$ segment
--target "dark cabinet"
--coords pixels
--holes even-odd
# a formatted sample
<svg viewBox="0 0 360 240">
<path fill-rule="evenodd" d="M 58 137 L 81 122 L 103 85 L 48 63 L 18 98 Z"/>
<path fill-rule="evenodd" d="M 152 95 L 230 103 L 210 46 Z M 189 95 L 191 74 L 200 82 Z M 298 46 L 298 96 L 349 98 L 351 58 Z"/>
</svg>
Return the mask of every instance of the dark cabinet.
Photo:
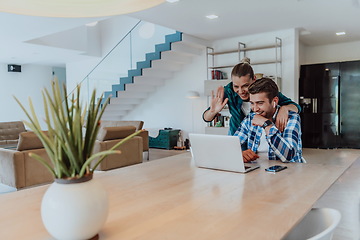
<svg viewBox="0 0 360 240">
<path fill-rule="evenodd" d="M 340 65 L 341 77 L 341 84 L 340 107 L 340 130 L 343 147 L 356 148 L 360 148 L 360 61 L 352 61 Z"/>
<path fill-rule="evenodd" d="M 349 62 L 329 63 L 320 64 L 306 65 L 301 66 L 299 85 L 299 102 L 302 107 L 301 117 L 303 134 L 302 137 L 304 147 L 317 148 L 360 148 L 360 135 L 359 118 L 360 108 L 359 104 L 360 100 L 360 61 L 353 61 Z"/>
</svg>

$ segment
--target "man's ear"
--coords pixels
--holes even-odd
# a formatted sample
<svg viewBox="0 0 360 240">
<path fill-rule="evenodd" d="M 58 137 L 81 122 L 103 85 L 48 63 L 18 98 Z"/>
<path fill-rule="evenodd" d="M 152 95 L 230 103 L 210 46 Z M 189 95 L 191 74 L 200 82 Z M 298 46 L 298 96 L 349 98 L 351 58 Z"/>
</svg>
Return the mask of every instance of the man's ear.
<svg viewBox="0 0 360 240">
<path fill-rule="evenodd" d="M 278 105 L 279 99 L 277 96 L 273 98 L 273 106 L 274 108 Z"/>
</svg>

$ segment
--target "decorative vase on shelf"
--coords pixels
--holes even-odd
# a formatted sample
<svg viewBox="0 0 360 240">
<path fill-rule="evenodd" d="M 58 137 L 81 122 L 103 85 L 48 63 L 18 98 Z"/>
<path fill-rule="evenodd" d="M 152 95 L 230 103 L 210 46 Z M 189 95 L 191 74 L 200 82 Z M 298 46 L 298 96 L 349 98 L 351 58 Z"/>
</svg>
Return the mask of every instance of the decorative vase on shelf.
<svg viewBox="0 0 360 240">
<path fill-rule="evenodd" d="M 15 98 L 30 121 L 23 121 L 37 136 L 45 148 L 48 158 L 33 153 L 29 155 L 41 163 L 53 174 L 55 181 L 47 190 L 42 200 L 41 213 L 44 225 L 50 234 L 57 239 L 95 239 L 106 220 L 108 209 L 108 202 L 106 193 L 99 183 L 92 179 L 93 172 L 106 156 L 110 154 L 120 154 L 120 151 L 116 150 L 119 146 L 141 132 L 141 130 L 128 136 L 113 146 L 110 150 L 94 153 L 93 150 L 100 124 L 100 120 L 107 105 L 109 98 L 102 105 L 102 96 L 98 100 L 94 89 L 87 107 L 83 107 L 80 96 L 80 85 L 77 86 L 75 93 L 68 95 L 65 84 L 61 92 L 58 81 L 52 81 L 52 93 L 45 89 L 43 95 L 45 117 L 42 118 L 47 126 L 47 131 L 43 131 L 31 100 L 29 99 L 30 111 L 26 110 L 19 100 Z"/>
<path fill-rule="evenodd" d="M 97 239 L 97 234 L 101 229 L 105 222 L 108 214 L 108 199 L 107 192 L 103 189 L 102 185 L 92 178 L 92 174 L 83 176 L 83 178 L 66 180 L 62 179 L 56 179 L 55 182 L 50 185 L 43 197 L 41 207 L 41 216 L 46 229 L 55 239 Z"/>
</svg>

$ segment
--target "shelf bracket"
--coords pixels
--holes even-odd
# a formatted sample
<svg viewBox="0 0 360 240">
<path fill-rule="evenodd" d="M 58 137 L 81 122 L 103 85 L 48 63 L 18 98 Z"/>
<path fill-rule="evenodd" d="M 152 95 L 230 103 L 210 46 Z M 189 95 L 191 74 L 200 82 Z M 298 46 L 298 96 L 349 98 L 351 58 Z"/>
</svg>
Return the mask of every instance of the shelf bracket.
<svg viewBox="0 0 360 240">
<path fill-rule="evenodd" d="M 214 48 L 208 47 L 206 48 L 207 52 L 206 57 L 207 75 L 207 79 L 209 80 L 210 79 L 209 76 L 209 61 L 208 56 L 209 58 L 209 53 L 214 53 Z M 214 67 L 214 55 L 211 55 L 211 67 Z"/>
<path fill-rule="evenodd" d="M 246 47 L 245 43 L 239 42 L 238 43 L 238 57 L 239 63 L 240 63 L 242 59 L 241 54 L 242 51 L 244 54 L 243 58 L 247 57 L 246 56 L 246 51 L 242 49 L 245 49 Z"/>
</svg>

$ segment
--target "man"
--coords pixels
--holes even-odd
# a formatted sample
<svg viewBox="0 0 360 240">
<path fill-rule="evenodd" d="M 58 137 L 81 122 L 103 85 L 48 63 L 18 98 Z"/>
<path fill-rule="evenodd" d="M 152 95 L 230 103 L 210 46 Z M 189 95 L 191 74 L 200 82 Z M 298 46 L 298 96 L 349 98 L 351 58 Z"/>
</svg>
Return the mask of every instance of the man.
<svg viewBox="0 0 360 240">
<path fill-rule="evenodd" d="M 256 78 L 253 70 L 250 64 L 250 59 L 245 58 L 232 69 L 231 76 L 232 81 L 224 87 L 220 87 L 217 89 L 216 96 L 213 92 L 210 106 L 203 114 L 203 120 L 206 122 L 211 122 L 215 117 L 224 107 L 227 103 L 231 115 L 230 122 L 229 135 L 233 135 L 239 127 L 241 122 L 250 112 L 250 108 L 248 88 L 251 83 L 255 81 Z M 280 108 L 279 110 L 278 117 L 275 123 L 279 130 L 283 131 L 286 125 L 288 118 L 288 111 L 293 111 L 300 112 L 301 110 L 300 106 L 279 92 L 278 96 Z"/>
<path fill-rule="evenodd" d="M 244 162 L 249 162 L 258 158 L 257 152 L 268 152 L 268 156 L 269 160 L 280 160 L 283 162 L 306 162 L 302 157 L 301 127 L 299 114 L 293 111 L 288 111 L 288 120 L 283 132 L 279 131 L 275 124 L 279 108 L 278 104 L 279 100 L 278 95 L 278 88 L 275 82 L 268 78 L 262 78 L 254 82 L 249 86 L 250 100 L 252 112 L 244 119 L 239 128 L 234 135 L 239 137 L 241 144 L 246 144 L 246 149 L 248 150 L 243 151 Z"/>
</svg>

